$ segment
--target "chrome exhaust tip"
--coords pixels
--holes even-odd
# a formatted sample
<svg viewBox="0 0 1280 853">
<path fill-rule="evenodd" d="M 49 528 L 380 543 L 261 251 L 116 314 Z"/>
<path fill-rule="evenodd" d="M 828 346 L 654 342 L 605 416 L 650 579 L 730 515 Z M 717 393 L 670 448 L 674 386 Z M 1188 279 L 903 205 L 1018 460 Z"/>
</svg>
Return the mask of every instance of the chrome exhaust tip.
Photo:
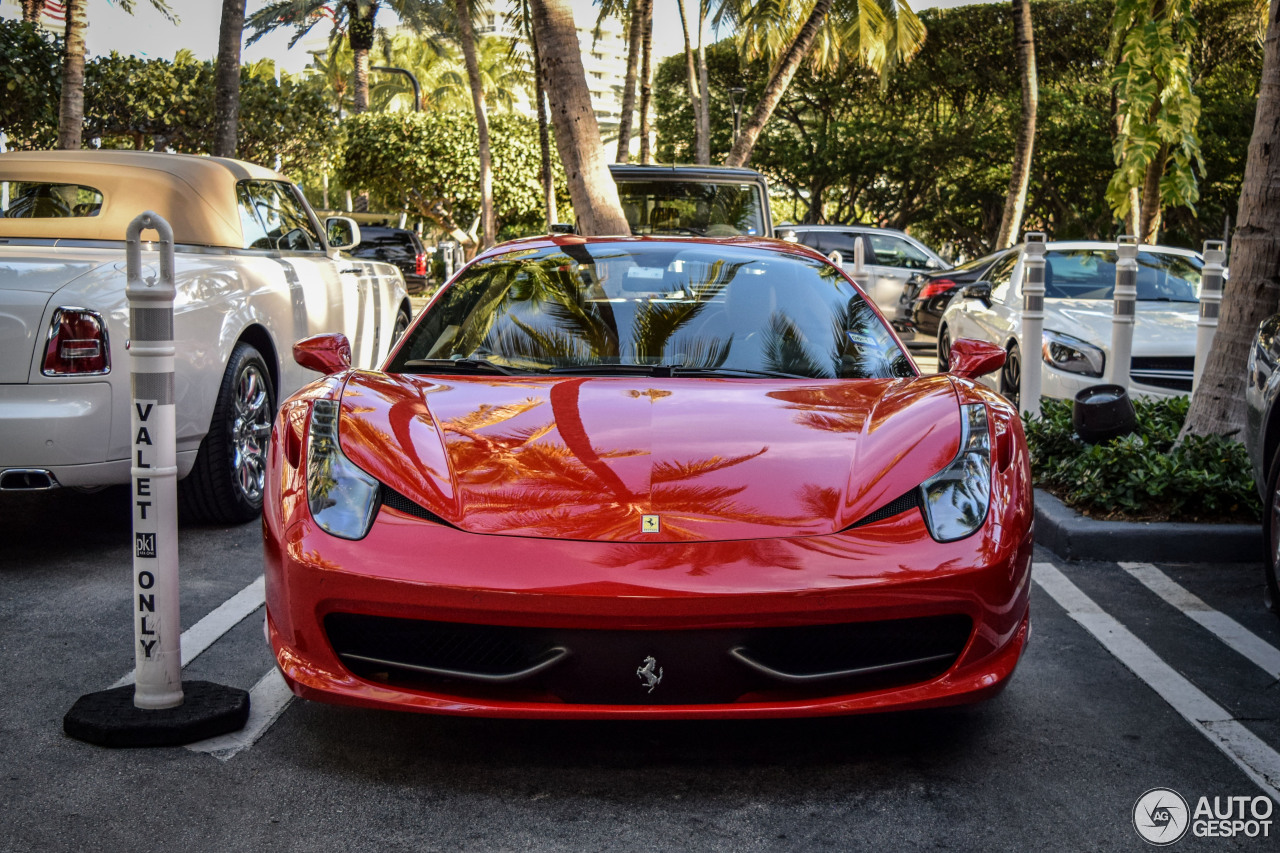
<svg viewBox="0 0 1280 853">
<path fill-rule="evenodd" d="M 10 469 L 0 472 L 0 491 L 41 491 L 54 489 L 59 487 L 59 483 L 51 472 L 39 469 Z"/>
</svg>

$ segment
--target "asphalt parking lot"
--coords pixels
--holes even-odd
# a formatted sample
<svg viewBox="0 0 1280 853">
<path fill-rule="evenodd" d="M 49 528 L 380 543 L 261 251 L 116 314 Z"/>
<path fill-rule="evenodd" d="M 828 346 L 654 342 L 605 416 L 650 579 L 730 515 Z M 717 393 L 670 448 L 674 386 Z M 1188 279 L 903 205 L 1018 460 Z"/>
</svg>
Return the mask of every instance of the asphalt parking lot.
<svg viewBox="0 0 1280 853">
<path fill-rule="evenodd" d="M 213 640 L 184 670 L 187 679 L 205 679 L 253 691 L 255 713 L 245 734 L 186 748 L 109 750 L 64 737 L 60 720 L 79 695 L 114 685 L 132 667 L 128 493 L 111 491 L 0 498 L 0 529 L 4 537 L 0 648 L 8 692 L 0 714 L 0 748 L 5 756 L 1 850 L 477 850 L 892 850 L 896 849 L 1117 850 L 1145 848 L 1133 825 L 1134 804 L 1148 789 L 1170 787 L 1195 808 L 1198 798 L 1280 796 L 1280 622 L 1262 610 L 1259 565 L 1066 563 L 1038 550 L 1031 641 L 1016 676 L 1001 697 L 976 708 L 853 718 L 753 722 L 571 723 L 441 718 L 325 706 L 282 694 L 262 634 L 262 610 L 253 599 L 262 564 L 258 526 L 182 528 L 182 627 Z M 1176 846 L 1196 850 L 1269 850 L 1276 843 L 1241 831 L 1234 838 L 1185 836 Z"/>
</svg>

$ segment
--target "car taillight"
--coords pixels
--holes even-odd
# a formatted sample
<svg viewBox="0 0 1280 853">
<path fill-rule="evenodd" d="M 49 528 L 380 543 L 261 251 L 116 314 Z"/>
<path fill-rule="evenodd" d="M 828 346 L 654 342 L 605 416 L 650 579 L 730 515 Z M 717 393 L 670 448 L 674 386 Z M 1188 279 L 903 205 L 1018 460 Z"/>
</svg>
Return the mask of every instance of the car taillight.
<svg viewBox="0 0 1280 853">
<path fill-rule="evenodd" d="M 416 256 L 416 261 L 415 274 L 419 276 L 426 276 L 426 254 L 422 253 L 418 253 Z"/>
<path fill-rule="evenodd" d="M 98 313 L 83 309 L 63 307 L 56 310 L 51 321 L 42 371 L 45 376 L 97 374 L 106 374 L 110 369 L 109 349 L 105 324 Z"/>
<path fill-rule="evenodd" d="M 920 290 L 917 299 L 926 299 L 944 294 L 956 286 L 956 281 L 944 278 L 931 281 Z"/>
</svg>

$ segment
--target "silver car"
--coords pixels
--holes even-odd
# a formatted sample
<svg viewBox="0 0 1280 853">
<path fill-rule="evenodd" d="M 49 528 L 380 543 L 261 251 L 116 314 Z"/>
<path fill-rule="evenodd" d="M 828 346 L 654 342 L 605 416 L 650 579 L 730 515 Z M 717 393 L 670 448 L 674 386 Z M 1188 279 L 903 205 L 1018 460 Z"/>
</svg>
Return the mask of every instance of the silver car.
<svg viewBox="0 0 1280 853">
<path fill-rule="evenodd" d="M 130 481 L 130 382 L 128 308 L 125 293 L 125 232 L 132 219 L 148 208 L 166 219 L 174 229 L 176 293 L 174 324 L 177 458 L 183 518 L 229 523 L 250 520 L 260 513 L 268 438 L 278 401 L 315 377 L 293 362 L 292 343 L 318 332 L 344 332 L 352 342 L 352 364 L 376 367 L 408 324 L 412 313 L 400 270 L 389 264 L 357 260 L 341 251 L 359 241 L 358 225 L 340 216 L 321 223 L 295 186 L 273 171 L 234 160 L 142 152 L 52 151 L 0 154 L 0 436 L 0 491 L 98 486 Z M 153 273 L 159 254 L 143 249 L 144 274 Z"/>
</svg>

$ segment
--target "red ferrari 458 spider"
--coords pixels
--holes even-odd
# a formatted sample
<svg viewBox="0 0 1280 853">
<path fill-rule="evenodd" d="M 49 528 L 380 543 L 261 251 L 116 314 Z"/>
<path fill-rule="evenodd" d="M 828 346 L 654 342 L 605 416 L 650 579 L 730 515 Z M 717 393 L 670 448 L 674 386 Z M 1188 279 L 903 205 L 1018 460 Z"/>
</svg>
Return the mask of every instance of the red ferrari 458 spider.
<svg viewBox="0 0 1280 853">
<path fill-rule="evenodd" d="M 956 340 L 950 375 L 920 376 L 884 319 L 842 271 L 806 247 L 766 240 L 626 239 L 564 236 L 508 243 L 476 258 L 423 311 L 380 371 L 352 370 L 342 335 L 317 336 L 294 346 L 296 360 L 327 374 L 283 403 L 273 428 L 264 516 L 269 638 L 279 667 L 297 695 L 323 701 L 428 712 L 516 717 L 770 717 L 882 711 L 978 701 L 1001 691 L 1014 670 L 1027 638 L 1032 497 L 1028 456 L 1018 414 L 1005 400 L 970 380 L 1001 365 L 1005 353 L 989 344 Z"/>
</svg>

